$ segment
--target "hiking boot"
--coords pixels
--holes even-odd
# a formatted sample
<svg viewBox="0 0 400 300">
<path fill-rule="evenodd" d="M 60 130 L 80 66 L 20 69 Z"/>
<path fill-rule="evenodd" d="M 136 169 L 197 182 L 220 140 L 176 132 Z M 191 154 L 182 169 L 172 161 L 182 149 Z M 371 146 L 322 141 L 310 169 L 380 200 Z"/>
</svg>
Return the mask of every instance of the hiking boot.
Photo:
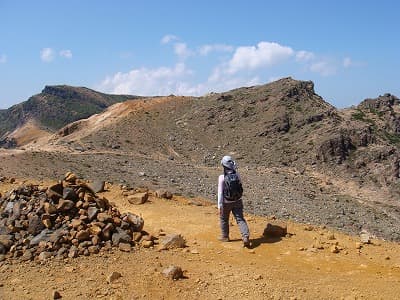
<svg viewBox="0 0 400 300">
<path fill-rule="evenodd" d="M 243 247 L 248 248 L 252 247 L 251 246 L 250 242 L 248 238 L 247 238 L 243 240 Z"/>
<path fill-rule="evenodd" d="M 222 242 L 229 242 L 229 238 L 227 237 L 219 237 L 218 240 Z"/>
</svg>

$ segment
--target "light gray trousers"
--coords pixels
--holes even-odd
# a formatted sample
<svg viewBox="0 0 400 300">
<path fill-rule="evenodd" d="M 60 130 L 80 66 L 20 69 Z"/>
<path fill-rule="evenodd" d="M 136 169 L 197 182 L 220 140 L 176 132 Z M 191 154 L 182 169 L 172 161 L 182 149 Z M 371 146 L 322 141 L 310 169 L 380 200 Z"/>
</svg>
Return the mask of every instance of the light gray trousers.
<svg viewBox="0 0 400 300">
<path fill-rule="evenodd" d="M 242 240 L 249 239 L 249 229 L 246 221 L 243 214 L 243 204 L 241 199 L 237 201 L 228 203 L 224 202 L 222 208 L 222 212 L 220 215 L 220 224 L 222 236 L 224 238 L 229 238 L 229 220 L 230 212 L 232 212 L 239 227 L 242 236 Z"/>
</svg>

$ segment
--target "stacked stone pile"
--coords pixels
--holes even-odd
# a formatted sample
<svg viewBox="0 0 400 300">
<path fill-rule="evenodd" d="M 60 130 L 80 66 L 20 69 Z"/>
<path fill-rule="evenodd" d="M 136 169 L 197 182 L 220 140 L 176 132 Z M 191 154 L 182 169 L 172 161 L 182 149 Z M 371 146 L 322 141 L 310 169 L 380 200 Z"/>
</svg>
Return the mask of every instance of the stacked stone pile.
<svg viewBox="0 0 400 300">
<path fill-rule="evenodd" d="M 62 181 L 49 187 L 40 187 L 36 185 L 28 185 L 19 187 L 0 196 L 0 261 L 9 258 L 17 258 L 23 260 L 30 260 L 37 259 L 42 260 L 55 256 L 64 258 L 68 257 L 72 258 L 82 255 L 88 255 L 97 253 L 102 249 L 109 249 L 114 246 L 118 246 L 123 251 L 130 251 L 131 247 L 138 243 L 138 233 L 142 233 L 144 221 L 140 216 L 130 213 L 120 213 L 117 208 L 110 204 L 107 199 L 96 194 L 91 186 L 71 173 L 67 173 Z"/>
</svg>

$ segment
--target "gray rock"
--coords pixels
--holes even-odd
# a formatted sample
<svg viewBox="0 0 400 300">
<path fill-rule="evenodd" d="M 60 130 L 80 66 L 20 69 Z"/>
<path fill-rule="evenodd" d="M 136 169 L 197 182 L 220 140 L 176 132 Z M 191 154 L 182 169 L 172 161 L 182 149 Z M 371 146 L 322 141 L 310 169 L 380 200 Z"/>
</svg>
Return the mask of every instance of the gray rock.
<svg viewBox="0 0 400 300">
<path fill-rule="evenodd" d="M 67 187 L 63 189 L 63 199 L 68 200 L 76 201 L 78 198 L 78 197 L 74 189 L 69 187 Z"/>
<path fill-rule="evenodd" d="M 30 242 L 30 246 L 34 246 L 39 244 L 41 241 L 45 241 L 46 242 L 50 241 L 50 237 L 53 232 L 52 230 L 45 228 L 47 229 L 42 230 L 40 233 L 35 236 L 34 237 Z"/>
<path fill-rule="evenodd" d="M 94 220 L 99 210 L 95 207 L 89 207 L 87 211 L 87 215 L 89 220 L 90 221 Z"/>
<path fill-rule="evenodd" d="M 21 260 L 24 261 L 28 261 L 33 259 L 33 254 L 30 252 L 32 251 L 26 250 L 21 257 Z"/>
<path fill-rule="evenodd" d="M 127 213 L 126 216 L 123 217 L 123 220 L 127 222 L 131 225 L 131 227 L 134 232 L 141 232 L 144 226 L 144 222 L 143 218 L 137 215 L 131 213 Z"/>
<path fill-rule="evenodd" d="M 186 247 L 186 242 L 184 238 L 179 234 L 171 234 L 166 236 L 165 236 L 162 240 L 160 244 L 160 249 L 165 249 L 182 248 Z"/>
<path fill-rule="evenodd" d="M 113 245 L 117 246 L 121 243 L 129 243 L 132 241 L 132 237 L 125 231 L 122 229 L 117 227 L 116 230 L 116 232 L 112 234 L 112 241 Z"/>
<path fill-rule="evenodd" d="M 97 193 L 104 192 L 105 182 L 105 181 L 98 180 L 94 180 L 93 182 L 89 184 L 89 188 L 94 192 Z"/>
<path fill-rule="evenodd" d="M 170 265 L 172 266 L 170 266 L 162 271 L 162 273 L 164 276 L 174 280 L 179 280 L 177 279 L 183 278 L 183 272 L 181 268 L 181 267 Z"/>
<path fill-rule="evenodd" d="M 62 212 L 66 212 L 70 210 L 74 207 L 75 207 L 75 203 L 74 202 L 70 200 L 66 200 L 60 199 L 59 203 L 57 207 L 57 210 Z"/>
<path fill-rule="evenodd" d="M 43 230 L 45 226 L 44 225 L 41 221 L 41 219 L 38 215 L 34 214 L 28 216 L 28 223 L 29 221 L 28 227 L 28 231 L 29 233 L 34 235 Z"/>
<path fill-rule="evenodd" d="M 40 261 L 44 261 L 52 257 L 52 253 L 50 252 L 44 251 L 40 253 L 38 257 L 38 258 Z"/>
</svg>

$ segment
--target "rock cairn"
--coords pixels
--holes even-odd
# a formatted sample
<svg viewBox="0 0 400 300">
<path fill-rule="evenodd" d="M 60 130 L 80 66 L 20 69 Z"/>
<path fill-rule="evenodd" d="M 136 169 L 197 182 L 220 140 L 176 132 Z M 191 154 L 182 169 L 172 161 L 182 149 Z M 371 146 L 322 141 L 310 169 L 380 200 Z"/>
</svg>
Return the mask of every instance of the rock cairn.
<svg viewBox="0 0 400 300">
<path fill-rule="evenodd" d="M 43 260 L 55 256 L 63 258 L 74 258 L 80 255 L 96 254 L 102 249 L 111 249 L 114 245 L 126 250 L 135 245 L 135 237 L 138 233 L 142 232 L 144 221 L 140 216 L 130 213 L 120 213 L 118 209 L 109 203 L 107 199 L 96 194 L 91 186 L 71 173 L 67 173 L 64 179 L 58 183 L 48 187 L 40 187 L 36 185 L 27 185 L 11 190 L 0 197 L 0 261 L 9 258 L 15 258 L 23 260 Z"/>
</svg>

